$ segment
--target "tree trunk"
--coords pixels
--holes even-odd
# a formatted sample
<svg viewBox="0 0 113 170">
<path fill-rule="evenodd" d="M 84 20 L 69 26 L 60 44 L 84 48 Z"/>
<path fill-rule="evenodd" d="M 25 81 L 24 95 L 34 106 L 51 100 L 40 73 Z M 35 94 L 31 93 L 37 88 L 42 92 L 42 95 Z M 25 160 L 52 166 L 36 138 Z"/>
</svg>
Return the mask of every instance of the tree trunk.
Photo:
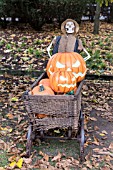
<svg viewBox="0 0 113 170">
<path fill-rule="evenodd" d="M 110 22 L 113 22 L 113 3 L 111 3 L 110 10 Z"/>
<path fill-rule="evenodd" d="M 97 3 L 95 15 L 94 28 L 93 34 L 94 32 L 94 34 L 98 34 L 99 32 L 99 26 L 100 20 L 99 20 L 101 8 L 99 3 Z"/>
<path fill-rule="evenodd" d="M 7 27 L 7 23 L 5 15 L 3 16 L 4 20 L 0 20 L 0 24 L 1 28 L 6 29 Z"/>
</svg>

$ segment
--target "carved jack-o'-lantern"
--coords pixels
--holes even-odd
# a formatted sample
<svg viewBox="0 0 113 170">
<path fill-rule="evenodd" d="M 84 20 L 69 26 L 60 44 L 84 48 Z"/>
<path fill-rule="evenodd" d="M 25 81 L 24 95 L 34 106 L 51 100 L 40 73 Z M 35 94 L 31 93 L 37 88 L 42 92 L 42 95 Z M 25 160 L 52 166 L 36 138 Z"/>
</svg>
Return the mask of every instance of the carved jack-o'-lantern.
<svg viewBox="0 0 113 170">
<path fill-rule="evenodd" d="M 54 73 L 54 72 L 59 71 L 63 71 L 72 72 L 72 73 L 77 80 L 77 82 L 78 82 L 84 79 L 87 69 L 86 68 L 86 64 L 84 60 L 81 55 L 75 52 L 65 52 L 63 53 L 57 53 L 52 56 L 48 62 L 46 70 L 47 70 L 48 77 Z"/>
<path fill-rule="evenodd" d="M 77 86 L 76 81 L 76 79 L 72 73 L 73 72 L 61 71 L 57 71 L 53 73 L 50 77 L 50 84 L 52 89 L 56 92 L 65 93 L 69 92 L 73 90 L 76 91 L 77 87 L 76 84 Z"/>
</svg>

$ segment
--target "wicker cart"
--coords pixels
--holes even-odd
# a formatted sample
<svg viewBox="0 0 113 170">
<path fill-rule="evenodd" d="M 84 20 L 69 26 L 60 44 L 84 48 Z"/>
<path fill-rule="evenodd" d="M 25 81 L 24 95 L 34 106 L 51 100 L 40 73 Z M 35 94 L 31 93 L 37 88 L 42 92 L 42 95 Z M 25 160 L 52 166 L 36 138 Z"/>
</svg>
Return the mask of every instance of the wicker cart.
<svg viewBox="0 0 113 170">
<path fill-rule="evenodd" d="M 27 143 L 26 148 L 27 152 L 27 156 L 30 156 L 31 152 L 32 145 L 32 141 L 37 137 L 41 138 L 49 138 L 49 136 L 46 136 L 44 132 L 49 130 L 50 129 L 61 128 L 66 128 L 68 133 L 67 137 L 63 137 L 63 139 L 77 139 L 80 143 L 80 157 L 84 156 L 83 155 L 84 149 L 85 136 L 84 135 L 84 116 L 81 109 L 81 91 L 83 84 L 83 80 L 79 85 L 75 95 L 30 95 L 28 89 L 24 94 L 24 101 L 26 109 L 28 113 L 29 119 L 29 124 L 27 136 Z M 42 78 L 46 78 L 46 73 L 42 73 L 40 77 L 34 82 L 31 88 L 32 89 L 35 87 Z M 42 119 L 38 119 L 35 114 L 39 114 L 41 113 L 48 115 Z M 75 136 L 73 138 L 72 134 L 74 131 Z M 51 136 L 54 138 L 60 139 L 59 137 L 55 137 Z M 41 135 L 36 135 L 39 134 Z"/>
</svg>

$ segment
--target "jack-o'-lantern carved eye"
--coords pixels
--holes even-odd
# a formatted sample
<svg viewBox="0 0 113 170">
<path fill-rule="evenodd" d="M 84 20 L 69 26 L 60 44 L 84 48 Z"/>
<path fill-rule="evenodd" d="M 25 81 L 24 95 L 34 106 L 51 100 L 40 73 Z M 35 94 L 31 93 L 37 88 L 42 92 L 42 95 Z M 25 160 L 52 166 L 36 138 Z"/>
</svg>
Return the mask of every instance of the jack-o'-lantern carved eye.
<svg viewBox="0 0 113 170">
<path fill-rule="evenodd" d="M 69 81 L 69 79 L 68 75 L 67 77 L 61 76 L 60 75 L 59 80 L 64 81 Z M 76 82 L 76 78 L 72 76 L 72 79 L 70 79 L 71 82 Z"/>
<path fill-rule="evenodd" d="M 64 81 L 68 80 L 68 77 L 61 76 L 58 78 L 62 81 Z"/>
<path fill-rule="evenodd" d="M 72 63 L 72 67 L 79 67 L 80 66 L 80 62 L 77 60 L 73 65 Z"/>
<path fill-rule="evenodd" d="M 60 63 L 60 62 L 57 61 L 56 66 L 58 68 L 65 68 L 65 65 Z"/>
</svg>

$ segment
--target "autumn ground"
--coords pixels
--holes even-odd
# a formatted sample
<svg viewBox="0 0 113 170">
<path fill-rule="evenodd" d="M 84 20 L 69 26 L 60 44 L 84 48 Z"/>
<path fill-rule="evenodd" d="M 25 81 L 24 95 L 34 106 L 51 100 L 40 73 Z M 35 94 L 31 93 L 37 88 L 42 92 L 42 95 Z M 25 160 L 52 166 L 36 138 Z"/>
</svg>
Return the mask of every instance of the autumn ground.
<svg viewBox="0 0 113 170">
<path fill-rule="evenodd" d="M 0 118 L 0 170 L 17 169 L 28 170 L 26 169 L 55 170 L 59 169 L 70 170 L 90 170 L 112 170 L 113 168 L 113 96 L 113 81 L 97 80 L 85 80 L 82 92 L 82 102 L 84 107 L 85 121 L 86 142 L 85 147 L 85 159 L 83 163 L 80 163 L 79 158 L 79 144 L 75 141 L 54 141 L 54 140 L 42 142 L 42 144 L 38 139 L 34 144 L 32 154 L 30 158 L 25 158 L 26 135 L 28 124 L 28 118 L 23 104 L 22 97 L 23 92 L 32 84 L 37 76 L 33 77 L 30 74 L 31 71 L 39 70 L 43 70 L 45 67 L 46 60 L 48 60 L 46 48 L 55 34 L 60 34 L 60 30 L 53 27 L 50 30 L 50 26 L 46 25 L 41 32 L 37 32 L 27 27 L 22 30 L 15 27 L 11 27 L 5 30 L 0 30 L 0 53 L 1 69 L 2 71 L 0 77 Z M 100 74 L 113 75 L 113 25 L 106 23 L 101 23 L 99 35 L 92 35 L 93 24 L 86 22 L 81 24 L 80 29 L 80 36 L 85 46 L 90 53 L 92 57 L 88 62 L 87 67 L 89 68 L 88 72 L 100 75 Z M 29 74 L 13 75 L 8 73 L 3 70 L 27 70 Z M 58 131 L 54 133 L 57 135 Z"/>
</svg>

